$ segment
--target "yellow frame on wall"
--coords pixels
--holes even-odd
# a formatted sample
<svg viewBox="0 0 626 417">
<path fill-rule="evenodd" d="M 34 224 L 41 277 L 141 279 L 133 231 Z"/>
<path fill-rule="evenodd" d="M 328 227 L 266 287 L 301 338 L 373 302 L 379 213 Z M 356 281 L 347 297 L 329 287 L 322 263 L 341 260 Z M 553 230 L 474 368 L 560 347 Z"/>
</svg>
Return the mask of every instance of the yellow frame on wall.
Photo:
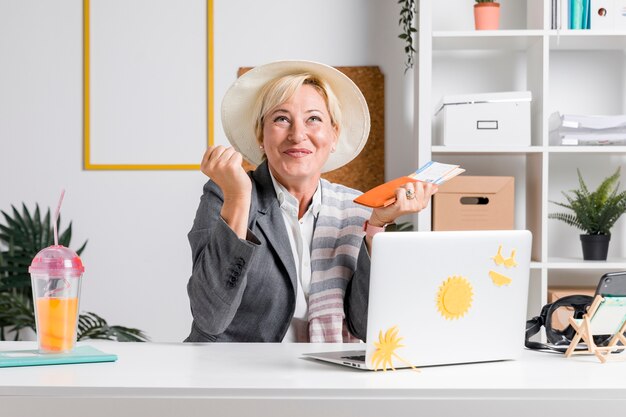
<svg viewBox="0 0 626 417">
<path fill-rule="evenodd" d="M 200 164 L 97 164 L 91 163 L 90 135 L 90 0 L 83 0 L 83 117 L 84 124 L 83 128 L 84 164 L 84 170 L 199 170 Z M 213 0 L 206 0 L 207 18 L 207 143 L 210 147 L 213 143 L 213 125 L 212 121 L 213 105 L 213 84 L 214 80 L 213 67 Z M 200 159 L 201 155 L 197 158 Z"/>
</svg>

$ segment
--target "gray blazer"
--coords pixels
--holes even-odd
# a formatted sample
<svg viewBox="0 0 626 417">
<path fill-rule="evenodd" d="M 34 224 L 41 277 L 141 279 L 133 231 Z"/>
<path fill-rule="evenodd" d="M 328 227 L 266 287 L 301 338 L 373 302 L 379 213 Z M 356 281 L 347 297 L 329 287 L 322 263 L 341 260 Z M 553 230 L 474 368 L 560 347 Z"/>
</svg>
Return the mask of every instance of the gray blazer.
<svg viewBox="0 0 626 417">
<path fill-rule="evenodd" d="M 287 232 L 266 162 L 249 174 L 252 182 L 252 199 L 246 240 L 239 239 L 220 216 L 223 198 L 220 188 L 210 180 L 206 183 L 192 228 L 188 235 L 193 257 L 193 270 L 187 286 L 193 320 L 190 334 L 185 342 L 281 342 L 288 329 L 295 310 L 297 274 Z M 357 268 L 346 290 L 344 305 L 348 329 L 355 336 L 365 341 L 369 284 L 370 259 L 364 241 L 358 255 Z"/>
</svg>

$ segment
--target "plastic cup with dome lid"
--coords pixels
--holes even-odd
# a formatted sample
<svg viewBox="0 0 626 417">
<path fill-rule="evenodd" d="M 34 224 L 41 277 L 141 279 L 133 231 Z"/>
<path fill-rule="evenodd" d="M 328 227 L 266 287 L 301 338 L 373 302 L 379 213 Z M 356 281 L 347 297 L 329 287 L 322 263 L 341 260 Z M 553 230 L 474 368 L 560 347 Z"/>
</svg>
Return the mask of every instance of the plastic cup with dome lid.
<svg viewBox="0 0 626 417">
<path fill-rule="evenodd" d="M 58 244 L 58 238 L 56 229 L 58 214 L 64 193 L 62 193 L 53 223 L 55 244 L 41 250 L 32 260 L 29 270 L 31 276 L 35 314 L 37 338 L 39 351 L 43 353 L 59 353 L 72 351 L 76 343 L 80 294 L 82 277 L 84 272 L 84 266 L 79 256 L 71 249 Z"/>
</svg>

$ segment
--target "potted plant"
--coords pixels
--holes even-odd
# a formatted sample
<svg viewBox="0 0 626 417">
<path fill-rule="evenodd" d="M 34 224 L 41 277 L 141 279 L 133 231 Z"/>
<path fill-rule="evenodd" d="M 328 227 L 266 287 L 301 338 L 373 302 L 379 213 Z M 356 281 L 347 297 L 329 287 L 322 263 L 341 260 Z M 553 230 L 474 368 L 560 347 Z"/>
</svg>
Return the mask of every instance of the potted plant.
<svg viewBox="0 0 626 417">
<path fill-rule="evenodd" d="M 12 215 L 0 210 L 6 224 L 0 224 L 0 340 L 21 340 L 23 332 L 35 331 L 35 320 L 31 282 L 28 270 L 31 261 L 40 250 L 53 244 L 52 222 L 49 208 L 43 217 L 37 204 L 34 215 L 22 203 L 22 214 L 12 205 Z M 100 316 L 91 311 L 79 314 L 77 340 L 92 339 L 100 339 L 141 342 L 149 340 L 145 333 L 138 329 L 115 325 L 110 325 Z M 59 244 L 69 247 L 72 235 L 72 226 L 71 222 L 65 231 L 60 230 L 60 217 L 57 224 L 59 231 Z M 76 252 L 80 255 L 85 248 L 87 241 Z"/>
<path fill-rule="evenodd" d="M 585 232 L 580 235 L 584 260 L 606 260 L 610 238 L 610 229 L 626 210 L 626 191 L 618 192 L 619 187 L 620 167 L 614 174 L 604 179 L 595 191 L 590 192 L 585 183 L 579 169 L 578 171 L 579 189 L 571 190 L 572 195 L 562 192 L 568 203 L 550 202 L 570 210 L 574 213 L 550 213 L 548 218 L 560 220 Z"/>
<path fill-rule="evenodd" d="M 499 28 L 500 8 L 500 4 L 493 0 L 475 0 L 476 4 L 474 6 L 475 30 L 496 30 Z"/>
</svg>

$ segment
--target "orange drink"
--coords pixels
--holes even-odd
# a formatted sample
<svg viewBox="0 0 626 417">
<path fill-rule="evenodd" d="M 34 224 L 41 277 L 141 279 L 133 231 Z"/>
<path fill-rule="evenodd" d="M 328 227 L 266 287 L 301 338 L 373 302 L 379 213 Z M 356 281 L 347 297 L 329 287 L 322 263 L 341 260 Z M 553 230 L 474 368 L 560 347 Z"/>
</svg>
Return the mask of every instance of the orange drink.
<svg viewBox="0 0 626 417">
<path fill-rule="evenodd" d="M 77 338 L 78 310 L 82 277 L 84 270 L 82 262 L 76 253 L 70 249 L 61 245 L 54 245 L 43 249 L 36 255 L 29 268 L 31 276 L 36 323 L 36 327 L 39 351 L 43 353 L 53 353 L 68 352 L 73 349 Z"/>
<path fill-rule="evenodd" d="M 62 190 L 53 221 L 54 245 L 42 249 L 34 257 L 28 269 L 30 273 L 35 311 L 36 328 L 39 352 L 44 353 L 51 353 L 68 352 L 73 349 L 77 338 L 78 310 L 81 283 L 84 267 L 78 254 L 69 248 L 58 244 L 58 235 L 57 226 L 60 208 L 66 190 Z"/>
<path fill-rule="evenodd" d="M 47 351 L 56 352 L 68 351 L 72 349 L 74 345 L 76 337 L 76 330 L 78 307 L 78 298 L 51 298 L 43 297 L 36 300 L 37 306 L 37 316 L 38 324 L 37 329 L 39 341 L 40 349 Z"/>
</svg>

